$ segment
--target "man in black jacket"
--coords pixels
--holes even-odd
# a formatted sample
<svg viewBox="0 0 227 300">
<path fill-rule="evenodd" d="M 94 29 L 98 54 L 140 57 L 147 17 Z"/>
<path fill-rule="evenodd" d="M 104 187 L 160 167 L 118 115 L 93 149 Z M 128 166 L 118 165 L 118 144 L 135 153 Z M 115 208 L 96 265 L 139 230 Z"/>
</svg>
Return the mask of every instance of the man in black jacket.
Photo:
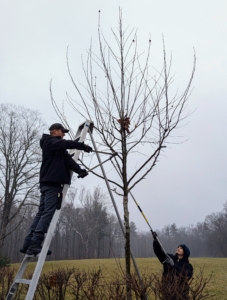
<svg viewBox="0 0 227 300">
<path fill-rule="evenodd" d="M 163 265 L 163 277 L 162 281 L 161 292 L 163 299 L 174 300 L 184 300 L 189 299 L 189 289 L 188 280 L 192 277 L 193 273 L 193 268 L 188 259 L 190 255 L 190 251 L 188 247 L 184 244 L 182 244 L 177 247 L 176 254 L 172 254 L 166 253 L 162 247 L 154 234 L 152 235 L 154 236 L 153 247 L 154 251 L 159 260 Z"/>
<path fill-rule="evenodd" d="M 61 207 L 63 185 L 71 183 L 70 171 L 75 171 L 82 179 L 89 174 L 85 169 L 81 169 L 79 165 L 74 161 L 66 149 L 75 149 L 82 150 L 86 152 L 92 152 L 92 148 L 82 143 L 63 139 L 64 136 L 69 130 L 65 128 L 59 123 L 55 123 L 49 127 L 50 135 L 44 133 L 40 141 L 40 146 L 42 150 L 42 162 L 40 172 L 40 190 L 41 194 L 40 199 L 39 209 L 31 225 L 29 233 L 25 239 L 22 247 L 20 250 L 21 253 L 26 253 L 29 255 L 37 255 L 41 250 L 45 234 L 47 231 L 52 218 L 56 209 L 60 209 Z M 47 254 L 51 254 L 50 249 Z"/>
</svg>

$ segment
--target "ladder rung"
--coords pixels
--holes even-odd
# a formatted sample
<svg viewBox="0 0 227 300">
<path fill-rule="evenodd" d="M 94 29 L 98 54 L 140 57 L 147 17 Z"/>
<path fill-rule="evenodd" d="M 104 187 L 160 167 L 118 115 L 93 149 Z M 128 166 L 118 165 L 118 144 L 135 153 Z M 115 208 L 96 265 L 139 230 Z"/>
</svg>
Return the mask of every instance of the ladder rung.
<svg viewBox="0 0 227 300">
<path fill-rule="evenodd" d="M 30 255 L 26 254 L 26 258 L 28 258 L 39 257 L 40 253 L 39 253 L 35 255 L 34 254 Z"/>
<path fill-rule="evenodd" d="M 30 284 L 31 282 L 31 280 L 25 279 L 17 279 L 16 278 L 15 283 Z"/>
</svg>

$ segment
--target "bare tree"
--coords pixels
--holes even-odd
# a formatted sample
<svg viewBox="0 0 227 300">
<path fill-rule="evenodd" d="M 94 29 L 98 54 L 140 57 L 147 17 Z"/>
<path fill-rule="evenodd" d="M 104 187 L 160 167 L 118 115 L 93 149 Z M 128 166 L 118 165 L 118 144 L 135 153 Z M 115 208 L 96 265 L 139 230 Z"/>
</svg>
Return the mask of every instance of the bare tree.
<svg viewBox="0 0 227 300">
<path fill-rule="evenodd" d="M 44 125 L 39 113 L 35 111 L 19 106 L 8 104 L 1 104 L 0 107 L 1 112 L 0 121 L 0 186 L 1 190 L 0 213 L 0 250 L 3 245 L 6 235 L 14 231 L 23 219 L 22 215 L 19 221 L 17 216 L 23 206 L 37 197 L 35 193 L 38 187 L 39 165 L 41 160 L 41 156 L 39 144 L 40 132 L 44 130 Z M 15 219 L 17 222 L 13 223 Z"/>
<path fill-rule="evenodd" d="M 88 53 L 86 64 L 82 61 L 83 69 L 86 83 L 80 84 L 75 81 L 70 70 L 67 51 L 68 71 L 74 86 L 79 95 L 79 100 L 75 100 L 68 95 L 66 101 L 80 116 L 95 121 L 95 138 L 102 151 L 108 151 L 119 153 L 112 161 L 114 167 L 108 175 L 108 181 L 114 185 L 113 189 L 117 194 L 122 196 L 124 211 L 126 272 L 130 276 L 130 227 L 128 205 L 129 194 L 132 190 L 153 168 L 157 162 L 164 147 L 173 141 L 172 131 L 178 127 L 181 122 L 190 115 L 190 111 L 185 110 L 190 93 L 190 88 L 195 70 L 195 54 L 191 74 L 185 90 L 180 93 L 171 89 L 173 78 L 171 74 L 171 67 L 172 57 L 167 63 L 167 58 L 163 39 L 163 66 L 160 72 L 150 66 L 151 39 L 148 39 L 147 54 L 142 55 L 138 53 L 138 46 L 137 31 L 122 28 L 122 13 L 119 9 L 119 22 L 117 30 L 112 32 L 115 41 L 115 45 L 107 41 L 100 28 L 100 21 L 98 26 L 99 54 L 95 54 L 91 47 Z M 52 89 L 50 85 L 52 101 L 53 105 L 63 122 L 67 123 L 67 117 L 58 107 L 52 95 Z M 97 176 L 104 178 L 100 174 L 93 172 Z"/>
<path fill-rule="evenodd" d="M 74 201 L 73 201 L 64 207 L 62 217 L 61 215 L 60 222 L 65 225 L 66 230 L 72 234 L 72 232 L 76 233 L 80 237 L 81 243 L 83 247 L 79 247 L 85 249 L 85 258 L 98 257 L 100 256 L 101 247 L 100 243 L 104 238 L 107 235 L 106 230 L 108 229 L 109 221 L 109 217 L 107 212 L 106 201 L 106 195 L 102 191 L 100 187 L 96 187 L 92 193 L 88 190 L 82 187 L 78 196 L 79 207 L 75 207 Z"/>
<path fill-rule="evenodd" d="M 209 248 L 211 253 L 216 256 L 227 257 L 227 216 L 226 209 L 225 206 L 222 212 L 213 213 L 205 218 L 206 232 L 206 243 Z"/>
</svg>

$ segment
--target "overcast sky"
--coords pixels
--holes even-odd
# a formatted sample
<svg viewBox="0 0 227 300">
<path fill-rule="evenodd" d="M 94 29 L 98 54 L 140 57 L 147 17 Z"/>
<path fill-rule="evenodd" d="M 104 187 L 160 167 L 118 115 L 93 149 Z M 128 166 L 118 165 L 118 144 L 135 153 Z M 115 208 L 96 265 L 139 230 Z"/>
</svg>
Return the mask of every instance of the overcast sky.
<svg viewBox="0 0 227 300">
<path fill-rule="evenodd" d="M 85 55 L 92 39 L 95 46 L 97 38 L 98 10 L 101 10 L 101 20 L 102 28 L 106 36 L 111 35 L 110 28 L 117 28 L 119 4 L 123 11 L 123 21 L 125 26 L 138 29 L 139 48 L 144 51 L 147 47 L 147 40 L 151 34 L 153 62 L 155 67 L 162 58 L 162 35 L 164 35 L 167 55 L 172 52 L 173 60 L 172 73 L 176 74 L 175 83 L 181 90 L 185 87 L 192 68 L 193 52 L 195 48 L 197 60 L 195 77 L 192 84 L 194 88 L 189 103 L 192 110 L 196 109 L 195 113 L 188 118 L 188 123 L 180 132 L 188 141 L 179 145 L 172 145 L 167 149 L 154 170 L 147 177 L 133 192 L 143 211 L 154 229 L 161 228 L 168 224 L 176 223 L 178 227 L 203 222 L 206 215 L 222 210 L 223 204 L 227 199 L 227 148 L 226 130 L 227 126 L 227 86 L 226 81 L 227 59 L 227 0 L 193 0 L 189 1 L 175 0 L 150 1 L 146 0 L 98 1 L 60 0 L 6 1 L 0 0 L 0 103 L 16 103 L 40 111 L 47 125 L 59 121 L 51 105 L 49 89 L 49 83 L 52 78 L 54 97 L 60 106 L 67 90 L 72 96 L 77 97 L 69 78 L 66 65 L 66 50 L 69 45 L 69 58 L 74 78 L 82 81 L 81 55 Z M 135 222 L 138 229 L 148 230 L 147 226 L 133 202 L 130 202 L 130 219 Z M 98 184 L 104 187 L 104 183 L 90 176 L 82 182 L 89 188 Z M 70 112 L 70 120 L 76 129 L 80 122 Z M 117 197 L 116 201 L 122 215 L 122 201 Z"/>
</svg>

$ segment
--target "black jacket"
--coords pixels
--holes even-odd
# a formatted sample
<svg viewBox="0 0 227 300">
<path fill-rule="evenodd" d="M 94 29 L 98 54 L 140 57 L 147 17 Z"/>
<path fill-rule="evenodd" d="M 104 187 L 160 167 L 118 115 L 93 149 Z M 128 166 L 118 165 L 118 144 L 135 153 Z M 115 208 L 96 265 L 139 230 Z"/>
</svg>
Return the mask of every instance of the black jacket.
<svg viewBox="0 0 227 300">
<path fill-rule="evenodd" d="M 161 247 L 158 241 L 154 240 L 153 243 L 153 248 L 156 255 L 160 261 L 163 265 L 164 269 L 163 274 L 166 275 L 171 272 L 172 272 L 177 276 L 181 275 L 185 276 L 189 279 L 192 277 L 193 273 L 193 268 L 191 264 L 189 262 L 188 258 L 183 257 L 182 259 L 178 259 L 178 258 L 177 254 L 173 255 L 168 253 L 168 255 L 172 258 L 174 262 L 174 266 L 172 267 L 167 263 L 162 263 L 165 261 L 166 257 L 166 256 Z"/>
<path fill-rule="evenodd" d="M 166 256 L 165 252 L 162 249 L 158 241 L 154 240 L 153 243 L 153 248 L 156 255 L 160 261 L 163 265 L 164 271 L 163 269 L 163 274 L 161 292 L 163 299 L 174 300 L 182 299 L 187 300 L 189 299 L 189 287 L 188 280 L 192 277 L 193 273 L 193 267 L 189 262 L 188 258 L 184 257 L 179 260 L 177 254 L 173 255 L 168 253 L 169 257 L 173 258 L 174 266 L 172 266 L 168 263 L 165 262 Z"/>
<path fill-rule="evenodd" d="M 80 173 L 81 169 L 79 165 L 73 160 L 71 156 L 65 149 L 73 149 L 84 150 L 84 144 L 79 142 L 61 139 L 61 137 L 48 135 L 44 133 L 40 141 L 40 146 L 42 149 L 42 163 L 40 171 L 40 187 L 46 183 L 49 185 L 60 184 L 71 184 L 70 171 L 71 170 L 77 173 Z"/>
</svg>

